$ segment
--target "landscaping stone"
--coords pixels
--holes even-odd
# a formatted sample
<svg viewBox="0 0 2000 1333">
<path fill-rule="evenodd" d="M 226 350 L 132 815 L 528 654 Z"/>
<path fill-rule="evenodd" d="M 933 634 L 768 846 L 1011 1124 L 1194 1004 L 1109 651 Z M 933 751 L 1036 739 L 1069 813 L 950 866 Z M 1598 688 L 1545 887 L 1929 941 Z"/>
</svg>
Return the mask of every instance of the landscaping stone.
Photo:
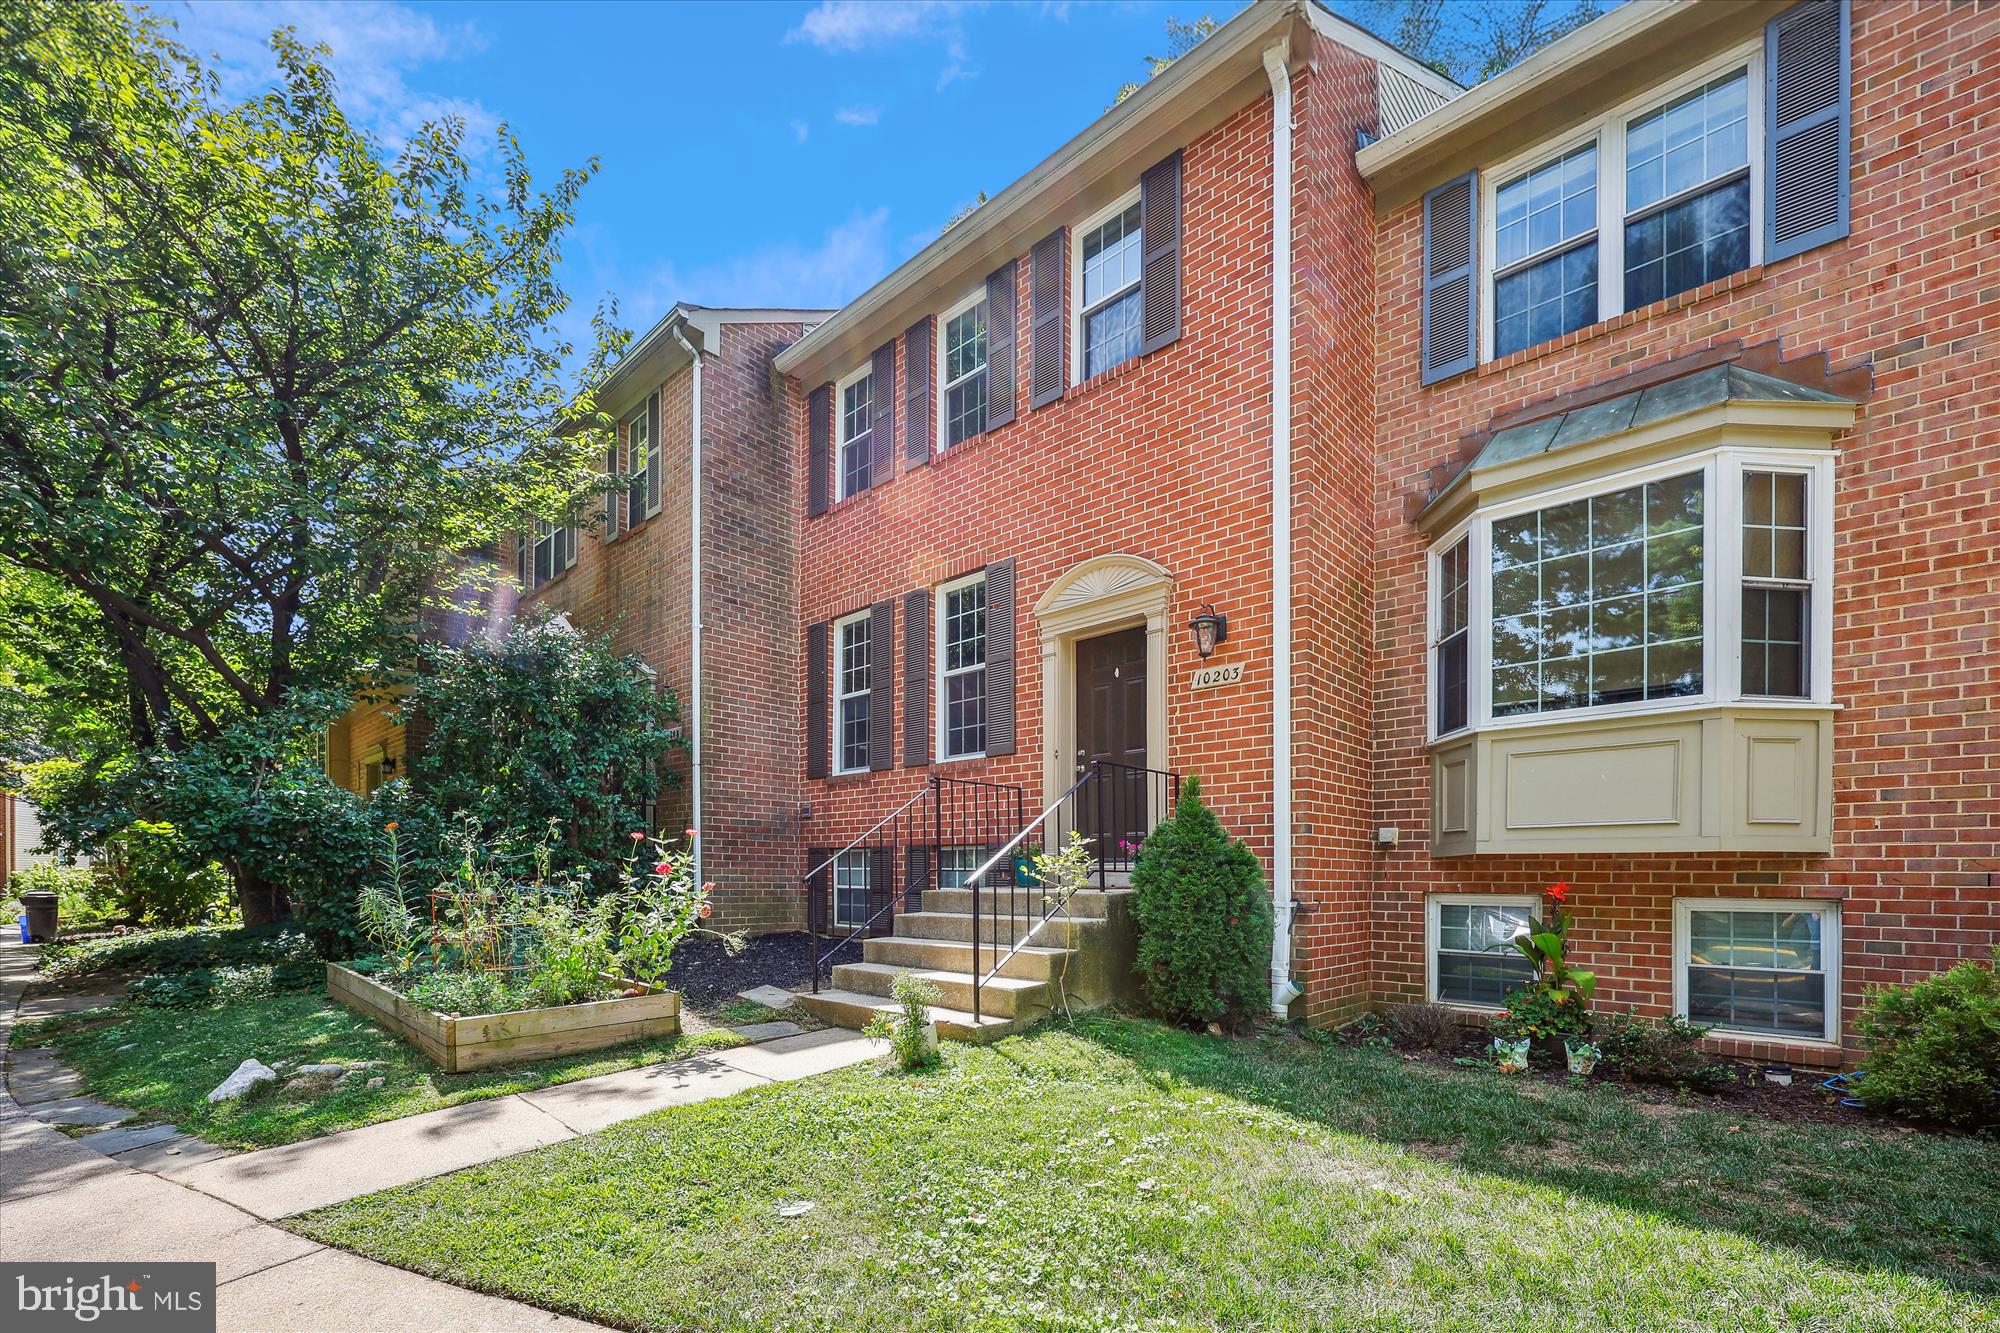
<svg viewBox="0 0 2000 1333">
<path fill-rule="evenodd" d="M 347 1071 L 347 1066 L 339 1063 L 310 1063 L 300 1065 L 296 1071 L 297 1075 L 304 1076 L 324 1075 L 328 1074 L 337 1076 L 343 1074 Z"/>
<path fill-rule="evenodd" d="M 134 1112 L 79 1095 L 23 1107 L 30 1116 L 50 1124 L 87 1126 L 92 1125 L 112 1125 L 132 1117 Z"/>
<path fill-rule="evenodd" d="M 784 1020 L 779 1020 L 734 1026 L 730 1030 L 754 1042 L 759 1042 L 801 1034 L 803 1030 L 797 1023 Z"/>
<path fill-rule="evenodd" d="M 169 1123 L 130 1128 L 108 1128 L 81 1136 L 78 1141 L 108 1156 L 117 1154 L 139 1147 L 183 1137 L 176 1126 Z"/>
<path fill-rule="evenodd" d="M 207 1094 L 207 1102 L 214 1103 L 239 1098 L 260 1084 L 275 1081 L 278 1075 L 273 1069 L 253 1057 L 243 1061 L 231 1075 Z"/>
<path fill-rule="evenodd" d="M 739 997 L 778 1010 L 789 1008 L 795 1001 L 795 993 L 773 985 L 762 985 L 738 992 Z"/>
<path fill-rule="evenodd" d="M 385 1083 L 385 1078 L 381 1076 L 376 1076 L 367 1080 L 365 1087 L 369 1090 L 374 1090 L 382 1088 Z"/>
</svg>

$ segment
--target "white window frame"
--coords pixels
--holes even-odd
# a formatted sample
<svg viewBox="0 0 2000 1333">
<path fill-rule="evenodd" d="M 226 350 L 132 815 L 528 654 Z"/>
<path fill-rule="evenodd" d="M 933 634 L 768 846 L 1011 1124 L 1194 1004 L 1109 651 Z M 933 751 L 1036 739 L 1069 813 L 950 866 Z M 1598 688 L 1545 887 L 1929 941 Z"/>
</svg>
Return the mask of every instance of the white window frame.
<svg viewBox="0 0 2000 1333">
<path fill-rule="evenodd" d="M 1426 556 L 1425 694 L 1426 700 L 1426 736 L 1439 737 L 1437 650 L 1441 646 L 1443 578 L 1443 558 L 1463 539 L 1467 544 L 1466 577 L 1467 627 L 1467 725 L 1444 735 L 1456 735 L 1473 729 L 1479 680 L 1475 673 L 1475 648 L 1478 601 L 1474 586 L 1478 564 L 1474 554 L 1473 521 L 1469 519 L 1460 523 L 1431 547 Z"/>
<path fill-rule="evenodd" d="M 659 443 L 651 438 L 650 398 L 626 423 L 626 446 L 624 454 L 627 464 L 628 475 L 637 479 L 626 484 L 625 490 L 627 505 L 625 524 L 627 531 L 638 523 L 659 513 L 662 506 L 654 505 L 650 494 L 649 475 L 653 454 Z M 636 518 L 632 512 L 631 497 L 635 486 L 640 498 L 639 514 Z"/>
<path fill-rule="evenodd" d="M 1442 556 L 1459 538 L 1469 534 L 1470 643 L 1467 666 L 1471 684 L 1467 726 L 1449 736 L 1608 717 L 1666 714 L 1730 703 L 1768 709 L 1832 707 L 1832 579 L 1834 540 L 1834 451 L 1720 446 L 1525 495 L 1479 509 L 1441 536 L 1426 552 L 1426 737 L 1439 740 L 1432 647 L 1437 630 Z M 1496 520 L 1695 471 L 1704 473 L 1703 690 L 1700 694 L 1495 717 L 1492 712 L 1491 529 Z M 1746 472 L 1786 472 L 1806 476 L 1808 620 L 1807 695 L 1796 697 L 1745 695 L 1741 689 L 1742 475 Z"/>
<path fill-rule="evenodd" d="M 1461 894 L 1444 893 L 1427 895 L 1425 901 L 1425 934 L 1424 955 L 1426 1000 L 1463 1012 L 1489 1014 L 1498 1013 L 1498 1006 L 1484 1006 L 1440 999 L 1438 993 L 1437 957 L 1441 932 L 1440 908 L 1447 905 L 1526 907 L 1537 924 L 1542 920 L 1540 896 L 1530 894 Z"/>
<path fill-rule="evenodd" d="M 1675 898 L 1673 906 L 1673 1013 L 1686 1017 L 1688 1010 L 1688 975 L 1692 911 L 1812 912 L 1821 916 L 1822 969 L 1825 980 L 1825 1024 L 1820 1038 L 1717 1025 L 1710 1030 L 1717 1034 L 1781 1043 L 1839 1045 L 1841 1030 L 1841 909 L 1837 900 L 1811 899 Z"/>
<path fill-rule="evenodd" d="M 991 409 L 991 313 L 988 309 L 987 357 L 980 370 L 951 381 L 946 380 L 947 327 L 949 323 L 988 300 L 984 284 L 938 315 L 935 321 L 936 346 L 933 359 L 937 418 L 934 438 L 934 456 L 971 442 L 987 432 L 987 427 L 953 445 L 948 438 L 949 425 L 948 390 L 978 374 L 987 376 L 987 411 Z"/>
<path fill-rule="evenodd" d="M 874 373 L 872 362 L 864 362 L 861 366 L 836 382 L 831 406 L 832 414 L 834 493 L 838 502 L 861 492 L 849 490 L 844 459 L 847 444 L 865 435 L 869 437 L 869 448 L 873 451 L 872 432 L 875 417 L 872 390 L 866 430 L 850 437 L 846 432 L 846 390 Z M 870 466 L 870 488 L 876 483 L 871 455 Z"/>
<path fill-rule="evenodd" d="M 1501 184 L 1595 140 L 1597 147 L 1598 322 L 1624 314 L 1624 245 L 1626 170 L 1625 143 L 1630 123 L 1689 92 L 1739 69 L 1747 70 L 1747 146 L 1750 186 L 1749 269 L 1762 264 L 1765 178 L 1765 66 L 1762 36 L 1735 47 L 1669 83 L 1661 84 L 1564 133 L 1538 142 L 1532 149 L 1480 170 L 1481 296 L 1480 362 L 1495 360 L 1495 297 L 1497 246 L 1497 193 Z M 1646 206 L 1649 210 L 1668 205 L 1675 195 Z M 1547 345 L 1536 342 L 1521 350 Z"/>
<path fill-rule="evenodd" d="M 877 645 L 873 644 L 871 627 L 868 687 L 861 690 L 843 693 L 844 680 L 843 643 L 846 628 L 859 623 L 871 623 L 872 610 L 865 609 L 836 620 L 832 625 L 831 718 L 831 773 L 837 776 L 869 772 L 867 760 L 860 765 L 851 767 L 844 764 L 843 729 L 843 704 L 847 699 L 871 696 L 875 671 L 881 666 L 876 656 Z M 871 700 L 870 728 L 874 725 Z"/>
<path fill-rule="evenodd" d="M 952 762 L 985 758 L 986 752 L 983 745 L 979 751 L 959 754 L 950 753 L 948 747 L 948 711 L 946 685 L 950 676 L 968 674 L 972 671 L 986 672 L 986 654 L 983 646 L 981 666 L 974 668 L 948 669 L 946 663 L 948 594 L 986 581 L 984 569 L 938 586 L 934 599 L 934 714 L 934 757 L 937 762 Z M 990 624 L 985 633 L 990 640 Z"/>
<path fill-rule="evenodd" d="M 958 855 L 969 855 L 970 864 L 960 868 L 954 868 L 950 873 L 958 874 L 969 877 L 991 854 L 991 849 L 979 844 L 945 845 L 939 849 L 938 882 L 940 888 L 968 887 L 966 883 L 948 885 L 943 881 L 947 871 L 945 865 L 946 858 Z"/>
<path fill-rule="evenodd" d="M 870 849 L 862 848 L 837 853 L 829 870 L 829 883 L 832 900 L 828 908 L 834 927 L 858 927 L 867 923 L 869 895 L 872 889 L 872 859 Z M 861 913 L 858 917 L 843 917 L 841 910 L 841 895 L 844 887 L 850 891 L 855 887 L 852 883 L 843 886 L 841 878 L 843 870 L 853 870 L 857 864 L 860 872 L 860 888 L 863 895 Z"/>
<path fill-rule="evenodd" d="M 1083 303 L 1083 238 L 1105 223 L 1141 202 L 1141 189 L 1136 185 L 1117 200 L 1070 229 L 1069 259 L 1070 319 L 1070 386 L 1078 385 L 1084 378 L 1085 355 L 1084 338 L 1085 322 L 1087 315 L 1138 288 L 1140 281 L 1136 274 L 1132 283 L 1103 298 L 1087 309 Z M 1143 267 L 1143 218 L 1140 239 L 1141 263 Z"/>
</svg>

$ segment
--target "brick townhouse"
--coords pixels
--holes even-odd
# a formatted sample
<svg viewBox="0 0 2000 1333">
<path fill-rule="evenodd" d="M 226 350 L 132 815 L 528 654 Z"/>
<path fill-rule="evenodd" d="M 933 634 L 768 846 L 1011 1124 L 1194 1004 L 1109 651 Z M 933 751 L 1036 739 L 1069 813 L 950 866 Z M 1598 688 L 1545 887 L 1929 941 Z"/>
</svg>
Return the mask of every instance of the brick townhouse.
<svg viewBox="0 0 2000 1333">
<path fill-rule="evenodd" d="M 1279 910 L 1273 1002 L 1318 1023 L 1405 998 L 1488 1009 L 1523 975 L 1499 944 L 1557 879 L 1572 884 L 1577 960 L 1600 973 L 1600 1004 L 1693 1014 L 1737 1054 L 1837 1063 L 1867 986 L 1908 980 L 2000 944 L 1995 775 L 2000 430 L 1983 410 L 2000 383 L 2000 6 L 1900 3 L 1626 4 L 1475 90 L 1462 90 L 1314 5 L 1268 0 L 1253 6 L 920 254 L 776 355 L 789 384 L 797 545 L 793 696 L 800 822 L 792 873 L 822 865 L 812 896 L 830 929 L 865 923 L 907 889 L 956 886 L 994 839 L 867 835 L 937 779 L 1019 790 L 1028 819 L 1090 771 L 1199 773 L 1221 817 L 1264 861 Z M 1073 812 L 1107 857 L 1158 812 L 1150 796 L 1133 813 Z"/>
</svg>

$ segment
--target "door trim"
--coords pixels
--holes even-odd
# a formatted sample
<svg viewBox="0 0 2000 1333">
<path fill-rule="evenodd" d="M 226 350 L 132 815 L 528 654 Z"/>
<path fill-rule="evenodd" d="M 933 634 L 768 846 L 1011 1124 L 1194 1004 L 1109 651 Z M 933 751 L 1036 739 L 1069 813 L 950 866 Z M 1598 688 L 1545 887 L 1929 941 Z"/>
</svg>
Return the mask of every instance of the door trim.
<svg viewBox="0 0 2000 1333">
<path fill-rule="evenodd" d="M 1173 578 L 1159 564 L 1133 554 L 1109 554 L 1084 561 L 1057 579 L 1034 607 L 1039 625 L 1043 674 L 1044 802 L 1052 801 L 1074 784 L 1076 658 L 1076 642 L 1121 629 L 1144 625 L 1147 632 L 1147 767 L 1161 771 L 1168 767 L 1167 679 L 1169 632 L 1168 613 L 1173 593 Z"/>
</svg>

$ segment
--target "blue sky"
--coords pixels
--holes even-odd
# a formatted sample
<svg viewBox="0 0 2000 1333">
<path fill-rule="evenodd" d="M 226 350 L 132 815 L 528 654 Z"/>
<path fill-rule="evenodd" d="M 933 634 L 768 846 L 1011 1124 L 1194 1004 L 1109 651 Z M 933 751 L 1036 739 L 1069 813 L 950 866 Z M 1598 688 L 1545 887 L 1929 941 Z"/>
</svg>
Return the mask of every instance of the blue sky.
<svg viewBox="0 0 2000 1333">
<path fill-rule="evenodd" d="M 282 24 L 330 47 L 348 111 L 393 144 L 430 114 L 464 115 L 479 151 L 490 156 L 493 131 L 506 122 L 541 176 L 597 156 L 602 171 L 585 190 L 565 261 L 565 285 L 579 309 L 578 331 L 600 294 L 616 293 L 625 324 L 641 331 L 679 299 L 705 304 L 836 305 L 854 296 L 938 234 L 943 222 L 981 190 L 994 194 L 1103 111 L 1122 81 L 1144 77 L 1143 55 L 1164 49 L 1167 17 L 1232 16 L 1242 3 L 857 3 L 505 4 L 206 0 L 156 4 L 196 52 L 215 55 L 227 90 L 245 93 L 268 77 L 267 34 Z"/>
</svg>

